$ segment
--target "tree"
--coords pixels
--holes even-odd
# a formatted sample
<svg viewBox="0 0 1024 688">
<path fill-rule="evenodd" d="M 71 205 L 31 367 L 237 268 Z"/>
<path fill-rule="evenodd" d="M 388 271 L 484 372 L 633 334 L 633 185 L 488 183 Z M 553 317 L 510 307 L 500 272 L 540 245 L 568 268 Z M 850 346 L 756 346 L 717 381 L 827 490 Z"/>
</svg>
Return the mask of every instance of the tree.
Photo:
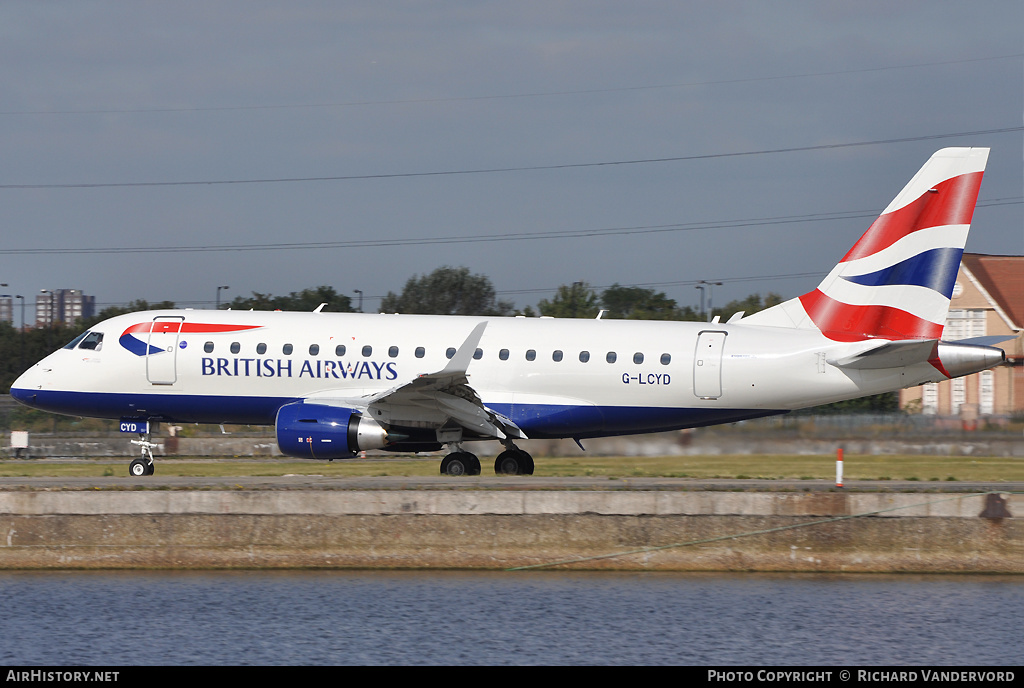
<svg viewBox="0 0 1024 688">
<path fill-rule="evenodd" d="M 538 308 L 542 316 L 565 318 L 595 318 L 599 311 L 599 301 L 597 295 L 587 282 L 575 282 L 571 285 L 561 285 L 556 294 L 550 301 L 546 299 L 542 300 L 538 303 Z"/>
<path fill-rule="evenodd" d="M 721 308 L 716 308 L 712 311 L 712 315 L 719 315 L 724 322 L 738 312 L 743 311 L 745 315 L 749 315 L 781 303 L 785 300 L 778 293 L 770 292 L 762 299 L 761 294 L 751 294 L 744 299 L 731 301 Z"/>
<path fill-rule="evenodd" d="M 607 317 L 622 319 L 651 320 L 699 320 L 699 315 L 690 307 L 680 308 L 674 299 L 670 299 L 662 292 L 656 292 L 652 289 L 620 286 L 617 282 L 603 292 L 601 298 L 602 307 L 608 311 Z"/>
<path fill-rule="evenodd" d="M 514 314 L 514 305 L 510 302 L 497 300 L 494 287 L 485 275 L 471 274 L 469 268 L 443 266 L 422 277 L 415 275 L 408 280 L 400 295 L 390 292 L 384 298 L 380 308 L 380 312 L 397 313 L 450 315 L 488 315 L 503 316 Z"/>
<path fill-rule="evenodd" d="M 305 289 L 300 292 L 292 292 L 286 296 L 274 296 L 269 293 L 265 294 L 254 292 L 252 297 L 237 297 L 230 302 L 229 307 L 233 310 L 254 310 L 313 311 L 322 304 L 326 303 L 324 310 L 332 312 L 353 312 L 351 298 L 345 295 L 338 294 L 334 288 L 328 285 Z"/>
</svg>

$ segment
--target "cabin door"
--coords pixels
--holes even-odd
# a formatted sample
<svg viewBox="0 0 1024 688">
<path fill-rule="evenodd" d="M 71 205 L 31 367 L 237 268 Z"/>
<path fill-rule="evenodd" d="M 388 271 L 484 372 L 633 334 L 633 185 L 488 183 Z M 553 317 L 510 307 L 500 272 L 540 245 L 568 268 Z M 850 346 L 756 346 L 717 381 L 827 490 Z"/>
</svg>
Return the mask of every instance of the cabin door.
<svg viewBox="0 0 1024 688">
<path fill-rule="evenodd" d="M 176 355 L 178 348 L 178 342 L 184 319 L 180 316 L 162 316 L 154 319 L 149 335 L 146 359 L 147 363 L 147 380 L 154 385 L 173 385 L 176 381 Z"/>
<path fill-rule="evenodd" d="M 724 345 L 727 333 L 720 331 L 703 331 L 699 333 L 694 359 L 694 395 L 703 399 L 716 399 L 722 395 L 721 369 Z"/>
</svg>

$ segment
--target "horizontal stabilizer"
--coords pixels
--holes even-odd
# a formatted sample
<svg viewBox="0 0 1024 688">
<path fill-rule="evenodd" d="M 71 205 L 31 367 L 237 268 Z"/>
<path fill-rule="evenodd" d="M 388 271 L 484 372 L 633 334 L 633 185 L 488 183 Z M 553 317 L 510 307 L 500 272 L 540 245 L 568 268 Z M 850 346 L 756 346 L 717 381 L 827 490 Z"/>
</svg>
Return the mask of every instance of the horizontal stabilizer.
<svg viewBox="0 0 1024 688">
<path fill-rule="evenodd" d="M 983 336 L 968 338 L 952 342 L 950 343 L 980 346 L 994 346 L 1002 342 L 1015 339 L 1018 335 L 1012 334 L 1010 335 L 1001 335 Z"/>
<path fill-rule="evenodd" d="M 827 359 L 828 363 L 836 367 L 850 369 L 873 369 L 896 368 L 928 361 L 933 356 L 938 340 L 931 339 L 927 340 L 901 340 L 895 341 L 877 340 L 870 342 L 868 348 L 837 359 Z"/>
</svg>

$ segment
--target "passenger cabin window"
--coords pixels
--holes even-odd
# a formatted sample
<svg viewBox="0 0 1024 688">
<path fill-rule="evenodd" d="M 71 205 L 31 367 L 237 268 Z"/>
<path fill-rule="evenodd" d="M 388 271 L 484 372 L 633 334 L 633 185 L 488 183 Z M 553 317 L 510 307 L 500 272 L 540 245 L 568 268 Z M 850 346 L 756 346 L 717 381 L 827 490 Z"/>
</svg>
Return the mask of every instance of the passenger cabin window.
<svg viewBox="0 0 1024 688">
<path fill-rule="evenodd" d="M 473 357 L 476 360 L 480 360 L 483 356 L 483 351 L 481 348 L 477 348 L 474 352 Z"/>
<path fill-rule="evenodd" d="M 615 352 L 611 351 L 606 354 L 606 361 L 611 364 L 611 363 L 615 363 L 617 359 L 617 355 Z"/>
<path fill-rule="evenodd" d="M 335 351 L 335 355 L 338 357 L 342 357 L 346 354 L 346 349 L 345 345 L 337 345 Z"/>
<path fill-rule="evenodd" d="M 259 343 L 256 348 L 256 352 L 261 355 L 266 353 L 267 349 L 267 344 L 265 343 Z"/>
<path fill-rule="evenodd" d="M 499 352 L 499 359 L 503 361 L 508 360 L 509 356 L 509 350 L 507 349 L 501 349 Z"/>
<path fill-rule="evenodd" d="M 82 341 L 78 348 L 99 351 L 102 349 L 103 333 L 95 332 L 89 332 Z"/>
<path fill-rule="evenodd" d="M 581 351 L 579 355 L 579 361 L 583 363 L 585 363 L 589 361 L 590 357 L 590 355 L 588 351 Z"/>
<path fill-rule="evenodd" d="M 232 342 L 230 346 L 230 352 L 233 354 L 238 354 L 240 351 L 240 343 L 238 342 Z"/>
<path fill-rule="evenodd" d="M 563 357 L 563 352 L 560 350 L 555 350 L 552 354 L 552 360 L 556 362 L 562 361 Z"/>
<path fill-rule="evenodd" d="M 420 347 L 416 347 L 415 352 L 416 359 L 417 358 L 423 358 L 425 355 L 425 348 L 421 346 Z"/>
<path fill-rule="evenodd" d="M 456 349 L 452 347 L 448 347 L 446 351 L 446 357 L 449 359 L 453 358 L 456 352 Z"/>
<path fill-rule="evenodd" d="M 282 351 L 284 355 L 291 355 L 293 351 L 293 345 L 289 343 L 287 343 L 283 345 Z"/>
<path fill-rule="evenodd" d="M 372 354 L 372 345 L 363 345 L 361 352 L 363 357 L 370 357 Z"/>
<path fill-rule="evenodd" d="M 525 356 L 527 361 L 534 361 L 536 357 L 536 351 L 532 349 L 528 349 L 530 350 L 527 350 Z"/>
<path fill-rule="evenodd" d="M 671 361 L 671 355 L 667 353 L 665 353 L 660 356 L 660 361 L 662 365 L 669 365 Z"/>
<path fill-rule="evenodd" d="M 633 358 L 633 362 L 636 364 L 642 364 L 644 360 L 644 356 L 642 353 L 638 352 L 634 354 Z"/>
<path fill-rule="evenodd" d="M 388 352 L 389 357 L 394 358 L 398 356 L 399 352 L 399 347 L 395 346 L 390 346 Z"/>
<path fill-rule="evenodd" d="M 310 356 L 317 356 L 319 353 L 319 345 L 315 344 L 311 344 L 308 351 Z"/>
<path fill-rule="evenodd" d="M 212 353 L 214 350 L 214 343 L 211 341 L 207 341 L 204 345 L 204 352 L 208 353 Z"/>
</svg>

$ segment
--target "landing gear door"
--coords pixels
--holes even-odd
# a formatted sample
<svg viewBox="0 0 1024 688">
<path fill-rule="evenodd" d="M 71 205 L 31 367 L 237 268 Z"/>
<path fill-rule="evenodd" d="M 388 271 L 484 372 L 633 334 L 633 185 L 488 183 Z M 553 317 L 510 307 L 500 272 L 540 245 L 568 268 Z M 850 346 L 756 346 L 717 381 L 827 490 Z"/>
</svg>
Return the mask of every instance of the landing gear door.
<svg viewBox="0 0 1024 688">
<path fill-rule="evenodd" d="M 720 331 L 701 331 L 698 337 L 694 359 L 694 395 L 703 399 L 716 399 L 722 396 L 721 370 L 724 345 L 727 333 Z"/>
<path fill-rule="evenodd" d="M 147 358 L 147 380 L 154 385 L 173 385 L 176 381 L 176 355 L 178 347 L 178 341 L 184 318 L 179 316 L 162 316 L 154 319 L 148 338 Z"/>
</svg>

